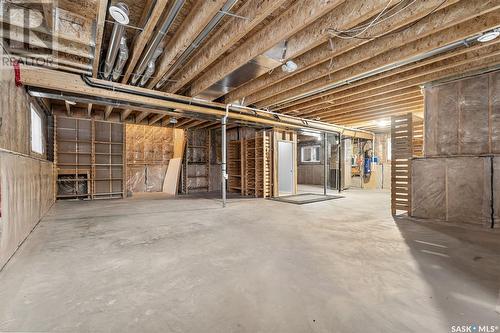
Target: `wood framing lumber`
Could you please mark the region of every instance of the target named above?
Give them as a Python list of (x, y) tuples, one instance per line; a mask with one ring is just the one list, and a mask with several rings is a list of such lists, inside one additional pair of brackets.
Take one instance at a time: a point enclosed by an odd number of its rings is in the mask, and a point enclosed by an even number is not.
[[(224, 98), (226, 102), (240, 100), (244, 97), (266, 88), (280, 81), (297, 74), (314, 66), (326, 61), (330, 61), (332, 58), (369, 42), (371, 40), (355, 39), (348, 39), (332, 38), (321, 45), (316, 47), (297, 57), (293, 58), (298, 67), (297, 71), (292, 73), (288, 73), (281, 71), (274, 71), (270, 74), (261, 76), (251, 81), (228, 93)], [(407, 5), (404, 10), (397, 15), (370, 28), (369, 35), (374, 36), (382, 35), (403, 27), (429, 14), (429, 12), (440, 6), (439, 8), (444, 8), (453, 4), (461, 0), (450, 0), (444, 3), (442, 0), (430, 0)], [(349, 2), (349, 5), (364, 4), (364, 1), (354, 1), (354, 4)], [(249, 103), (245, 102), (246, 106)]]
[(227, 0), (212, 0), (208, 1), (199, 1), (197, 7), (190, 11), (190, 12), (179, 29), (178, 33), (174, 35), (170, 42), (166, 45), (165, 50), (163, 55), (157, 63), (157, 69), (156, 73), (147, 86), (150, 89), (154, 88), (155, 86), (167, 72), (174, 63), (177, 58), (187, 49), (210, 21), (217, 13)]
[(137, 64), (137, 63), (141, 56), (147, 43), (151, 37), (158, 22), (166, 6), (167, 6), (168, 0), (158, 0), (153, 8), (145, 26), (137, 38), (134, 40), (131, 57), (130, 57), (123, 77), (121, 83), (127, 83)]
[[(107, 89), (86, 85), (81, 76), (44, 68), (22, 65), (20, 67), (21, 81), (24, 85), (34, 87), (43, 88), (50, 91), (54, 91), (58, 94), (64, 93), (82, 95), (88, 98), (95, 98), (101, 100), (112, 100), (114, 106), (120, 108), (128, 108), (132, 104), (139, 106), (134, 106), (134, 110), (149, 110), (146, 112), (171, 114), (173, 109), (179, 112), (189, 112), (213, 116), (220, 118), (226, 114), (224, 104), (211, 102), (201, 102), (188, 97), (170, 94), (139, 87), (134, 87), (118, 83), (111, 83), (114, 89)], [(371, 133), (350, 129), (315, 121), (307, 121), (297, 118), (286, 118), (278, 119), (272, 115), (261, 114), (257, 116), (253, 114), (229, 109), (229, 116), (231, 120), (246, 121), (262, 125), (293, 129), (302, 128), (308, 128), (336, 132), (342, 132), (345, 136), (370, 137)], [(93, 79), (94, 84), (109, 85), (109, 81)], [(125, 89), (132, 92), (118, 91), (120, 89)], [(149, 95), (147, 96), (139, 95), (139, 93)]]
[(264, 53), (280, 42), (289, 38), (306, 26), (312, 23), (317, 19), (341, 4), (345, 0), (300, 0), (263, 28), (253, 35), (231, 53), (218, 62), (198, 79), (194, 81), (189, 90), (189, 96), (196, 96), (212, 85), (257, 56)]
[(210, 38), (200, 48), (195, 55), (172, 79), (175, 83), (170, 84), (165, 87), (164, 91), (175, 93), (177, 92), (222, 55), (273, 12), (286, 2), (286, 0), (250, 0), (241, 7), (235, 14), (248, 19), (233, 18), (229, 20), (221, 27), (221, 31)]
[[(345, 80), (363, 74), (362, 70), (356, 65), (363, 61), (368, 61), (362, 69), (369, 71), (420, 55), (440, 47), (466, 38), (498, 26), (498, 18), (500, 14), (500, 0), (491, 0), (496, 2), (496, 6), (492, 6), (493, 10), (479, 17), (474, 18), (475, 12), (457, 12), (454, 16), (453, 6), (446, 9), (446, 15), (440, 12), (434, 14), (431, 18), (439, 14), (444, 15), (439, 19), (429, 21), (423, 20), (407, 30), (395, 35), (388, 35), (373, 41), (333, 59), (333, 66), (326, 62), (283, 81), (273, 87), (268, 88), (246, 98), (247, 103), (255, 104), (260, 107), (273, 105), (287, 99), (325, 86), (334, 82)], [(340, 70), (352, 66), (352, 71), (346, 76), (339, 76), (335, 74)]]
[(105, 24), (106, 15), (108, 4), (108, 0), (99, 0), (98, 2), (99, 4), (96, 22), (96, 30), (95, 45), (94, 58), (92, 68), (92, 74), (96, 79), (99, 69), (100, 57), (102, 46), (103, 35)]

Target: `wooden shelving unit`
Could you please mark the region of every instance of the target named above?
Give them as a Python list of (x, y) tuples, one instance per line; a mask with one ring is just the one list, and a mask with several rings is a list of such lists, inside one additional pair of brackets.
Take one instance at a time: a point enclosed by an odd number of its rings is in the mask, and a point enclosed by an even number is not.
[(228, 184), (228, 191), (235, 193), (242, 193), (243, 176), (242, 169), (243, 171), (242, 146), (242, 140), (228, 142), (227, 151), (227, 162)]
[(270, 134), (265, 131), (261, 132), (257, 132), (255, 138), (244, 139), (236, 141), (230, 141), (228, 144), (228, 191), (242, 194), (246, 196), (263, 197), (271, 197), (271, 177), (272, 171)]
[(123, 197), (124, 193), (123, 178), (124, 170), (123, 159), (124, 154), (123, 133), (123, 125), (119, 123), (114, 123), (89, 119), (74, 118), (57, 116), (55, 120), (55, 142), (56, 188), (57, 192), (56, 199), (85, 199), (116, 198)]

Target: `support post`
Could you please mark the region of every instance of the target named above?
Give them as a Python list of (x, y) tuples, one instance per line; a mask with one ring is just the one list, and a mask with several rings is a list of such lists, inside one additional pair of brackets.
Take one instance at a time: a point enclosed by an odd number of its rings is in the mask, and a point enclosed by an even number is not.
[(327, 194), (328, 174), (328, 133), (325, 132), (323, 138), (324, 136), (324, 159), (323, 157), (324, 163), (324, 193), (325, 197)]
[(230, 104), (226, 105), (226, 113), (221, 122), (222, 124), (222, 148), (221, 146), (222, 152), (222, 194), (223, 208), (226, 207), (227, 196), (226, 191), (226, 184), (228, 176), (227, 173), (227, 140), (226, 136), (227, 122)]
[(343, 139), (342, 134), (339, 134), (338, 156), (338, 183), (337, 181), (338, 187), (338, 192), (341, 193), (342, 191), (342, 183), (341, 185), (342, 180), (342, 176), (341, 172), (342, 166), (342, 159), (341, 161), (342, 156), (341, 152), (342, 142)]

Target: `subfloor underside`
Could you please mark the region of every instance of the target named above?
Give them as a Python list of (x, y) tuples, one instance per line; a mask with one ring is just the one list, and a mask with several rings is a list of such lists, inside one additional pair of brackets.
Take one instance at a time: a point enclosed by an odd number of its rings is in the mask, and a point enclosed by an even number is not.
[(231, 199), (224, 210), (218, 200), (203, 198), (170, 199), (144, 196), (122, 200), (85, 202), (58, 202), (0, 274), (0, 331), (24, 331), (247, 332), (450, 332), (452, 326), (461, 324), (498, 325), (500, 321), (500, 238), (499, 233), (397, 219), (390, 217), (388, 192), (351, 190), (344, 193), (345, 198), (304, 205), (294, 205), (263, 199)]

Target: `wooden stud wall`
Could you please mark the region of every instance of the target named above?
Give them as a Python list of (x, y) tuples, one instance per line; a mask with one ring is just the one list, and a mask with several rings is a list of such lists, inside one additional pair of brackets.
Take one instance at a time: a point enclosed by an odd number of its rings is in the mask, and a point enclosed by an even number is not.
[(271, 145), (270, 132), (266, 131), (256, 132), (255, 137), (251, 138), (230, 141), (228, 144), (228, 191), (241, 194), (247, 196), (261, 197), (265, 198), (271, 196), (271, 176), (272, 172), (271, 153)]
[(403, 115), (391, 117), (391, 153), (392, 157), (391, 170), (391, 210), (394, 216), (398, 210), (411, 213), (411, 166), (413, 156), (423, 156), (423, 120), (415, 117), (410, 113)]
[[(58, 199), (71, 198), (89, 199), (118, 198), (124, 197), (124, 124), (96, 120), (56, 116), (55, 123), (55, 144), (56, 186)], [(61, 193), (63, 183), (71, 193)], [(70, 179), (59, 179), (60, 176), (66, 176)], [(73, 186), (69, 185), (73, 181)]]
[(211, 154), (210, 143), (210, 130), (187, 130), (186, 132), (187, 142), (182, 171), (182, 191), (185, 195), (191, 192), (198, 192), (209, 191), (210, 185), (210, 158)]

